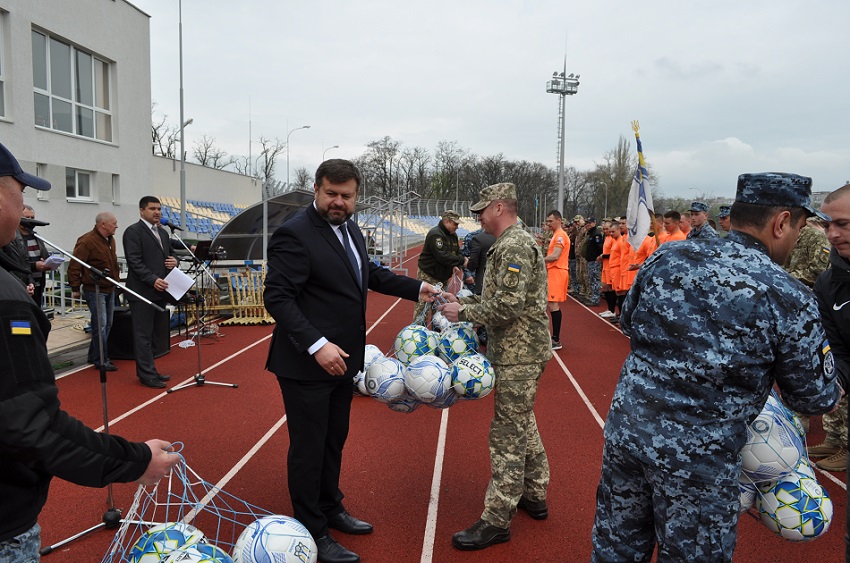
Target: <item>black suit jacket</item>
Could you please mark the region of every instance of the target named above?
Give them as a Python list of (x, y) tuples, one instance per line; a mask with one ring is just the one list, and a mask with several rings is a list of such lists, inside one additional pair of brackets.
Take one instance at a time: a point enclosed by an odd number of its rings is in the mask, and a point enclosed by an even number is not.
[[(361, 272), (355, 272), (338, 237), (328, 222), (321, 218), (312, 204), (295, 215), (274, 232), (268, 247), (268, 272), (265, 280), (264, 305), (276, 322), (268, 357), (266, 368), (280, 377), (305, 380), (339, 380), (324, 371), (308, 352), (308, 348), (323, 337), (348, 352), (346, 377), (351, 377), (363, 367), (365, 342), (367, 289), (416, 301), (419, 295), (420, 281), (399, 275), (368, 261), (363, 237), (356, 224), (349, 219), (342, 227), (348, 229), (350, 241), (362, 264)], [(359, 276), (365, 283), (358, 286), (355, 276)]]
[[(147, 222), (141, 220), (124, 230), (123, 239), (124, 251), (128, 266), (127, 287), (152, 301), (162, 301), (167, 299), (168, 293), (155, 290), (154, 284), (158, 278), (165, 278), (170, 270), (165, 265), (165, 261), (171, 254), (171, 239), (164, 228), (157, 226), (162, 245), (156, 240)], [(134, 296), (127, 294), (128, 299), (135, 300)]]

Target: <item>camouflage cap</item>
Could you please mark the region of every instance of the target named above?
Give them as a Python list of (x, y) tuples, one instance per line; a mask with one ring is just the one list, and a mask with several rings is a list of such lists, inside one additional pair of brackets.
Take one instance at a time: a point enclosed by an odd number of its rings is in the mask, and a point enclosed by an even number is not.
[(596, 222), (596, 218), (593, 216), (589, 216), (586, 220), (587, 223), (594, 223)]
[(580, 222), (584, 221), (584, 217), (581, 215), (577, 215), (573, 217), (573, 222)]
[(709, 206), (704, 202), (699, 201), (695, 201), (690, 205), (689, 211), (694, 212), (708, 212)]
[(718, 218), (724, 218), (730, 216), (731, 206), (725, 205), (723, 205), (719, 207), (719, 211), (717, 215)]
[(811, 207), (811, 178), (795, 174), (785, 173), (748, 173), (739, 175), (737, 185), (736, 202), (768, 206), (797, 207), (805, 209), (810, 216), (816, 216), (825, 221), (831, 221), (829, 216)]
[(480, 200), (476, 203), (470, 206), (470, 211), (474, 213), (479, 213), (485, 209), (491, 202), (499, 200), (516, 200), (517, 198), (515, 185), (512, 183), (500, 183), (488, 186), (482, 189), (480, 193)]
[(447, 219), (457, 224), (458, 224), (460, 217), (458, 213), (453, 210), (445, 210), (440, 217), (443, 219)]

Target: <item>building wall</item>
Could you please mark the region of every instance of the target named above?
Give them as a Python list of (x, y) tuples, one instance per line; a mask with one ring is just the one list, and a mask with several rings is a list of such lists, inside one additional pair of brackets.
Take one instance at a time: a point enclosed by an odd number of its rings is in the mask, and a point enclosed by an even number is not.
[[(248, 176), (229, 171), (217, 170), (194, 163), (185, 162), (186, 180), (186, 199), (216, 202), (225, 202), (237, 205), (249, 205), (260, 201), (261, 195), (260, 184)], [(154, 156), (152, 166), (152, 195), (180, 198), (180, 161), (166, 157)]]

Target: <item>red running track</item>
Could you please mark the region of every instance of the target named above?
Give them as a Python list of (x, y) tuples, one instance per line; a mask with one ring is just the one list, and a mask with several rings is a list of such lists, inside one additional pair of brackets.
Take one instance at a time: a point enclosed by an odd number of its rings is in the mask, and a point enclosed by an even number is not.
[[(520, 511), (513, 521), (511, 541), (480, 552), (461, 552), (451, 547), (450, 536), (478, 519), (489, 474), (487, 438), (493, 398), (461, 403), (444, 412), (424, 407), (411, 414), (395, 413), (371, 398), (355, 397), (352, 413), (352, 429), (346, 449), (342, 485), (350, 512), (375, 524), (375, 533), (368, 536), (334, 536), (368, 562), (543, 562), (588, 560), (602, 447), (602, 425), (621, 366), (629, 348), (628, 338), (587, 308), (571, 300), (564, 305), (564, 347), (549, 364), (542, 378), (535, 411), (552, 470), (549, 520), (535, 521)], [(116, 361), (120, 371), (109, 374), (108, 391), (112, 432), (138, 441), (154, 437), (183, 442), (187, 463), (208, 482), (217, 483), (230, 472), (234, 476), (222, 487), (230, 493), (273, 512), (292, 514), (285, 483), (287, 438), (282, 401), (274, 376), (263, 370), (271, 327), (223, 327), (221, 339), (203, 341), (202, 364), (206, 379), (239, 383), (239, 389), (207, 386), (165, 394), (138, 385), (132, 361)], [(835, 519), (828, 534), (813, 542), (797, 544), (776, 538), (750, 516), (742, 516), (735, 562), (842, 562), (846, 476), (837, 474), (834, 482), (819, 473), (819, 479), (835, 501)], [(106, 490), (87, 489), (56, 480), (41, 519), (45, 546), (98, 523), (106, 508)], [(89, 367), (58, 380), (64, 408), (95, 428), (102, 424), (99, 375)], [(395, 335), (412, 318), (412, 303), (371, 293), (368, 311), (369, 341), (388, 351)], [(101, 561), (112, 535), (101, 529), (44, 557), (50, 563)], [(173, 347), (172, 352), (156, 361), (160, 370), (173, 376), (171, 384), (190, 379), (198, 370), (197, 349)], [(116, 505), (127, 510), (135, 490), (134, 485), (114, 485)], [(823, 437), (816, 422), (812, 440)]]

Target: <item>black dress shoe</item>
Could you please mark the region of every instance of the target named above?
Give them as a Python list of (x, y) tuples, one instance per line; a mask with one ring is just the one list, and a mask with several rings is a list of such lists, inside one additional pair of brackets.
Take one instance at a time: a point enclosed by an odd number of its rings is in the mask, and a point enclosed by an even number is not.
[(366, 522), (358, 519), (349, 514), (346, 510), (327, 518), (328, 522), (328, 527), (338, 530), (344, 533), (355, 535), (370, 534), (373, 530), (373, 526)]
[(166, 388), (166, 384), (158, 379), (153, 378), (151, 379), (139, 379), (141, 385), (151, 388), (157, 388), (159, 389)]
[[(113, 372), (118, 370), (118, 369), (114, 364), (110, 362), (106, 362), (103, 366), (103, 370), (107, 372)], [(96, 368), (99, 372), (101, 368), (98, 364), (94, 364)]]
[(506, 542), (510, 539), (510, 529), (493, 526), (488, 524), (484, 520), (479, 520), (468, 529), (455, 533), (452, 538), (452, 542), (455, 547), (462, 550), (478, 550), (483, 549), (495, 544)]
[(518, 503), (517, 508), (525, 510), (534, 520), (545, 520), (548, 516), (548, 508), (545, 500), (539, 501), (532, 501), (528, 500), (524, 497), (522, 497)]
[(159, 374), (158, 373), (157, 378), (158, 380), (163, 382), (172, 380), (171, 379), (171, 376)]
[(337, 542), (329, 535), (319, 537), (316, 541), (318, 551), (318, 561), (321, 563), (356, 563), (360, 561), (360, 557), (355, 553), (349, 550)]

